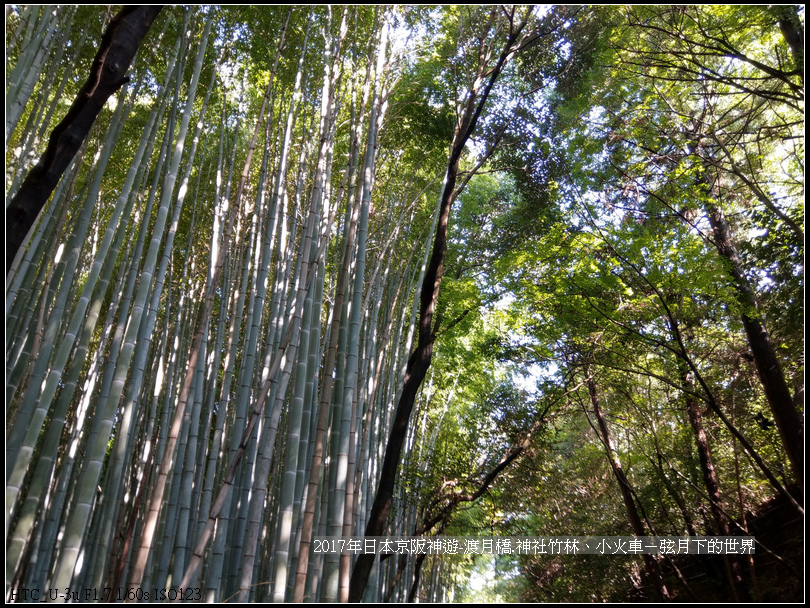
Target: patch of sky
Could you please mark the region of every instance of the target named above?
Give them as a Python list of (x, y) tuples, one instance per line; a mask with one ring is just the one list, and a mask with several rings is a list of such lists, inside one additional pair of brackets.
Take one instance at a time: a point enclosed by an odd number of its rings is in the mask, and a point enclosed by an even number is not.
[(607, 112), (605, 108), (597, 105), (591, 108), (589, 112), (588, 117), (584, 125), (586, 135), (591, 136), (601, 132), (606, 126)]
[[(555, 362), (548, 361), (543, 363), (530, 363), (522, 367), (502, 365), (501, 370), (509, 375), (516, 386), (527, 393), (533, 394), (538, 391), (538, 386), (542, 381), (553, 379), (559, 370)], [(534, 343), (531, 338), (509, 329), (505, 333), (511, 344), (525, 346)], [(497, 311), (504, 311), (510, 308), (516, 300), (512, 293), (504, 293), (494, 306)]]

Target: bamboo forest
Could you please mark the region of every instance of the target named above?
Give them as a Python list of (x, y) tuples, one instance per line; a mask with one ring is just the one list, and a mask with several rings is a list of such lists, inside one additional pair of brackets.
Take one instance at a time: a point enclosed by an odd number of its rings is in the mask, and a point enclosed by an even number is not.
[[(802, 602), (804, 586), (804, 7), (795, 5), (706, 6), (144, 6), (6, 5), (6, 601), (397, 602)], [(374, 552), (323, 550), (330, 539), (440, 538), (564, 537), (755, 538), (749, 553)]]

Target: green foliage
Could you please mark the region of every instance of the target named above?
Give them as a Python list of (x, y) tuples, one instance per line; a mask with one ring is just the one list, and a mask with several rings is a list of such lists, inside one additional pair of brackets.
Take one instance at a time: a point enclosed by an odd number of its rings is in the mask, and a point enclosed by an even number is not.
[(389, 121), (395, 122), (396, 126), (384, 130), (383, 139), (388, 145), (405, 147), (407, 155), (404, 160), (418, 166), (424, 163), (433, 167), (440, 166), (452, 139), (454, 124), (448, 89), (439, 80), (443, 63), (439, 57), (432, 60), (425, 60), (406, 64), (400, 77), (400, 84), (393, 93), (390, 100), (391, 110)]
[[(767, 407), (738, 322), (743, 312), (726, 266), (706, 238), (710, 230), (699, 209), (721, 201), (733, 221), (750, 278), (758, 283), (760, 302), (791, 375), (804, 366), (798, 338), (803, 327), (803, 246), (781, 218), (751, 194), (759, 186), (789, 218), (803, 218), (803, 197), (789, 185), (802, 183), (798, 147), (778, 145), (780, 131), (794, 137), (795, 74), (767, 67), (789, 65), (785, 44), (768, 13), (758, 8), (671, 9), (581, 9), (571, 20), (569, 69), (546, 90), (547, 105), (514, 112), (526, 126), (500, 149), (494, 164), (509, 170), (472, 179), (455, 215), (458, 237), (451, 269), (468, 268), (485, 259), (477, 278), (484, 293), (512, 292), (496, 333), (485, 342), (488, 351), (506, 365), (538, 365), (550, 380), (537, 382), (542, 401), (561, 387), (576, 387), (583, 356), (598, 368), (598, 378), (620, 458), (651, 523), (659, 533), (685, 534), (686, 516), (700, 532), (713, 530), (700, 489), (703, 484), (684, 401), (683, 366), (691, 361), (722, 408), (776, 471), (786, 470), (785, 457), (767, 420)], [(541, 451), (534, 451), (498, 483), (492, 499), (522, 531), (540, 534), (626, 534), (630, 531), (617, 488), (594, 430), (584, 421), (589, 399), (579, 388), (576, 399), (555, 415), (556, 438)], [(523, 559), (519, 566), (530, 583), (518, 588), (524, 601), (620, 601), (629, 598), (628, 578), (638, 582), (641, 562), (583, 558)], [(736, 509), (749, 508), (768, 495), (760, 472), (749, 465), (721, 422), (710, 415), (704, 418), (723, 495), (733, 504), (738, 485), (748, 489)], [(482, 400), (475, 411), (489, 414), (496, 423), (470, 437), (494, 446), (505, 438), (514, 442), (521, 426), (539, 415), (507, 381)], [(710, 200), (701, 183), (706, 165), (693, 146), (695, 99), (706, 99), (706, 82), (711, 82), (711, 132), (722, 198)], [(471, 531), (486, 527), (486, 522), (459, 515), (454, 523)], [(529, 55), (518, 62), (524, 74), (540, 79)], [(465, 300), (464, 290), (450, 286), (447, 299)], [(771, 179), (789, 167), (790, 177)], [(695, 397), (708, 398), (701, 387)]]
[[(586, 378), (594, 379), (617, 455), (648, 526), (657, 534), (712, 533), (714, 528), (686, 400), (699, 404), (725, 509), (733, 517), (756, 509), (773, 491), (707, 404), (713, 400), (787, 486), (792, 476), (740, 322), (743, 314), (762, 316), (794, 391), (804, 390), (804, 119), (803, 58), (780, 25), (804, 22), (797, 7), (723, 6), (554, 7), (534, 9), (535, 38), (506, 63), (462, 158), (441, 288), (434, 321), (436, 336), (431, 367), (411, 419), (391, 524), (401, 531), (464, 496), (430, 532), (451, 535), (630, 535), (628, 513), (597, 429)], [(223, 286), (218, 287), (213, 319), (222, 311), (224, 330), (241, 314), (238, 335), (221, 335), (220, 368), (206, 368), (205, 400), (217, 403), (198, 431), (209, 440), (196, 461), (206, 468), (220, 419), (226, 446), (233, 444), (237, 387), (220, 399), (226, 358), (252, 404), (258, 395), (265, 344), (249, 369), (247, 311), (236, 306), (237, 293), (248, 300), (260, 259), (250, 241), (253, 224), (269, 220), (257, 203), (263, 153), (270, 176), (261, 187), (272, 189), (287, 111), (295, 100), (292, 146), (280, 216), (292, 230), (281, 251), (277, 233), (271, 236), (267, 308), (256, 322), (261, 337), (290, 321), (286, 310), (271, 318), (270, 299), (289, 307), (294, 297), (275, 273), (288, 263), (293, 272), (317, 160), (326, 25), (334, 40), (344, 15), (348, 28), (337, 66), (331, 182), (325, 190), (338, 220), (328, 230), (320, 340), (324, 348), (341, 253), (353, 139), (363, 155), (371, 107), (362, 107), (363, 88), (382, 26), (392, 26), (382, 89), (387, 108), (377, 144), (369, 222), (357, 386), (367, 390), (378, 362), (371, 427), (360, 429), (367, 466), (356, 478), (372, 487), (386, 437), (385, 423), (406, 363), (409, 308), (462, 103), (478, 66), (481, 41), (497, 53), (509, 7), (449, 6), (293, 8), (266, 114), (272, 116), (250, 169)], [(145, 82), (115, 144), (71, 293), (78, 295), (153, 106), (167, 96), (167, 109), (155, 137), (127, 239), (152, 238), (157, 214), (140, 217), (153, 181), (157, 200), (164, 194), (156, 166), (165, 132), (172, 150), (205, 18), (213, 11), (214, 27), (200, 78), (201, 91), (215, 77), (206, 113), (198, 92), (191, 123), (203, 125), (160, 307), (146, 378), (172, 371), (174, 385), (136, 387), (154, 418), (176, 393), (210, 263), (213, 216), (228, 189), (233, 199), (289, 7), (166, 7), (131, 71)], [(457, 601), (625, 601), (643, 596), (641, 560), (601, 556), (505, 556), (445, 561), (432, 579), (424, 565), (422, 583), (452, 587)], [(7, 145), (7, 188), (14, 179), (26, 141), (31, 143), (30, 161), (44, 149), (45, 135), (62, 116), (84, 81), (110, 10), (81, 6), (76, 11), (60, 63), (52, 53), (40, 69), (56, 82), (41, 77)], [(24, 289), (43, 283), (56, 250), (71, 235), (112, 110), (102, 110), (69, 195), (65, 227)], [(740, 303), (728, 261), (718, 256), (706, 211), (716, 205), (727, 217), (758, 306)], [(7, 64), (11, 69), (26, 51), (20, 39), (11, 38), (28, 14), (38, 22), (43, 9), (14, 7), (7, 16)], [(80, 379), (89, 392), (74, 401), (65, 427), (83, 442), (83, 430), (74, 428), (79, 404), (93, 408), (98, 393), (89, 356)], [(111, 305), (133, 260), (125, 239), (101, 311)], [(98, 325), (88, 346), (98, 360), (110, 355), (112, 329)], [(158, 91), (178, 43), (183, 63), (165, 93)], [(32, 296), (30, 311), (6, 316), (35, 326), (41, 300)], [(305, 53), (301, 101), (292, 99), (300, 51)], [(146, 410), (139, 412), (136, 447), (145, 444)], [(251, 495), (251, 472), (239, 475), (241, 497)], [(106, 441), (105, 475), (119, 431)], [(87, 508), (107, 508), (113, 492), (105, 486), (103, 498)], [(34, 122), (53, 101), (51, 124)], [(521, 455), (501, 470), (498, 466), (520, 445)], [(284, 462), (285, 446), (279, 441), (272, 462)], [(211, 473), (211, 483), (220, 484), (225, 462)]]

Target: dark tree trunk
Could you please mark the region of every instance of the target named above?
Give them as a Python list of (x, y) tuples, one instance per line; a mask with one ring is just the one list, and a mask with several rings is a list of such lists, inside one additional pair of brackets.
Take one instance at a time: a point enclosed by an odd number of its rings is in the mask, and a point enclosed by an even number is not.
[[(416, 348), (408, 360), (402, 392), (397, 406), (384, 457), (379, 486), (376, 493), (365, 532), (365, 536), (383, 536), (394, 492), (396, 473), (416, 396), (431, 362), (435, 336), (432, 325), (433, 315), (438, 297), (446, 257), (448, 220), (459, 164), (457, 159), (448, 167), (447, 180), (443, 195), (431, 259), (422, 284), (418, 341)], [(352, 572), (349, 601), (354, 603), (360, 601), (373, 565), (374, 554), (361, 554)]]
[(719, 207), (712, 205), (707, 209), (714, 236), (715, 244), (722, 258), (727, 261), (739, 302), (742, 308), (742, 321), (760, 380), (780, 434), (796, 479), (802, 490), (804, 486), (803, 469), (803, 421), (793, 402), (784, 374), (765, 326), (758, 313), (755, 295), (742, 270), (742, 265), (727, 223), (723, 214)]
[(790, 46), (796, 68), (796, 72), (803, 85), (804, 79), (804, 29), (798, 14), (798, 6), (788, 5), (775, 6), (771, 9), (776, 15), (778, 19), (778, 24), (785, 40)]
[(422, 565), (426, 554), (421, 552), (417, 557), (415, 565), (415, 569), (414, 578), (408, 595), (407, 602), (414, 603), (416, 598), (419, 586)]
[[(645, 536), (646, 532), (634, 500), (632, 489), (614, 449), (606, 422), (602, 412), (596, 385), (588, 370), (587, 384), (592, 406), (596, 417), (610, 464), (618, 483), (633, 531), (636, 536)], [(668, 602), (672, 599), (659, 568), (652, 555), (644, 554), (644, 558), (648, 577), (655, 585), (661, 600)]]
[[(525, 20), (510, 31), (496, 64), (488, 71), (483, 37), (479, 57), (478, 71), (454, 135), (452, 149), (448, 161), (445, 184), (441, 196), (438, 221), (431, 257), (421, 286), (418, 342), (408, 361), (402, 392), (397, 406), (385, 451), (379, 484), (366, 527), (365, 536), (383, 536), (393, 497), (397, 470), (412, 411), (418, 391), (431, 363), (435, 333), (433, 317), (438, 299), (445, 261), (447, 247), (449, 214), (454, 197), (461, 155), (467, 142), (474, 131), (489, 94), (503, 67), (515, 51), (514, 45), (526, 24)], [(360, 602), (367, 583), (375, 556), (371, 554), (360, 554), (354, 568), (350, 583), (349, 602)], [(494, 8), (490, 20), (490, 26), (496, 14)]]
[(666, 464), (657, 442), (655, 445), (657, 465), (660, 472), (660, 478), (670, 497), (676, 504), (686, 527), (687, 534), (692, 537), (698, 536), (695, 526), (694, 520), (685, 503), (682, 495), (676, 488), (670, 479), (667, 477), (665, 468)]
[(162, 6), (126, 6), (110, 22), (102, 38), (100, 47), (92, 65), (88, 78), (64, 118), (52, 131), (46, 151), (37, 164), (31, 170), (7, 208), (6, 216), (7, 272), (11, 267), (15, 257), (45, 204), (89, 132), (97, 116), (110, 96), (128, 81), (126, 74), (138, 48)]
[[(710, 506), (714, 521), (716, 534), (727, 536), (731, 535), (728, 519), (721, 509), (721, 495), (708, 441), (702, 422), (702, 415), (699, 408), (699, 404), (691, 396), (687, 396), (686, 401), (689, 420), (696, 438), (699, 460), (706, 490), (710, 500)], [(724, 555), (724, 561), (732, 590), (736, 601), (748, 601), (747, 593), (743, 585), (740, 563), (734, 556)], [(688, 374), (684, 374), (687, 387), (691, 384)]]

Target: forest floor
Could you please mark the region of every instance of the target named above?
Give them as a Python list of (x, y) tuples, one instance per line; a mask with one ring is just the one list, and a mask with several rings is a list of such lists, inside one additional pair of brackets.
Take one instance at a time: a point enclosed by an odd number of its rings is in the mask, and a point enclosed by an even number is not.
[[(748, 516), (748, 529), (757, 542), (754, 555), (741, 557), (745, 582), (745, 590), (750, 596), (742, 601), (763, 602), (804, 602), (804, 519), (786, 499), (778, 496), (762, 504), (755, 513)], [(663, 565), (668, 585), (676, 602), (725, 602), (734, 600), (727, 578), (722, 557), (706, 555), (684, 555), (673, 558), (672, 563)], [(628, 597), (631, 601), (646, 601), (655, 596), (651, 588), (632, 592)], [(680, 576), (676, 575), (673, 565), (680, 571)]]

